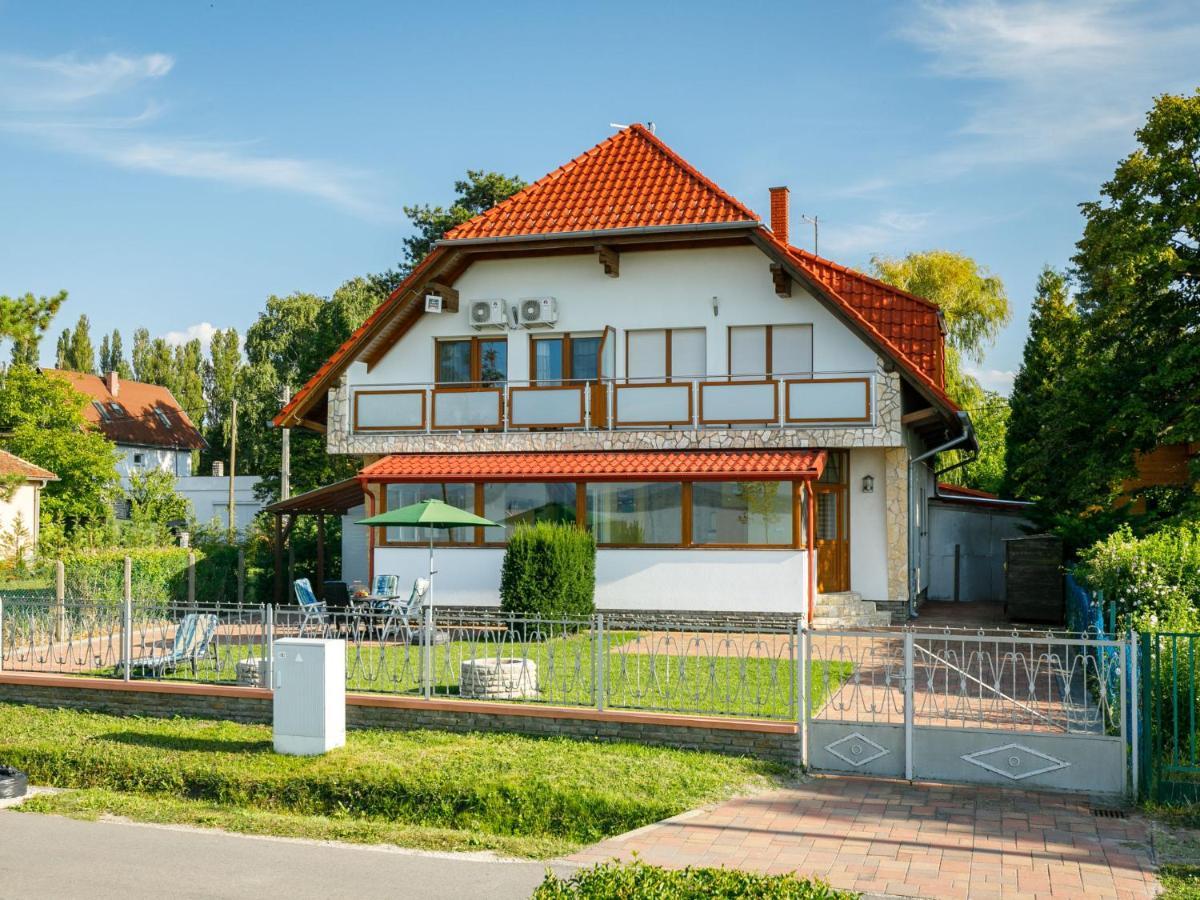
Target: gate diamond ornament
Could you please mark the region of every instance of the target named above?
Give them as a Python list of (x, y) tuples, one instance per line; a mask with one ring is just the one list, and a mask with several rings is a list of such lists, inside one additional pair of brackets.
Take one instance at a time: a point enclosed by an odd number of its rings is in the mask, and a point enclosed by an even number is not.
[(825, 748), (828, 752), (856, 768), (867, 764), (891, 752), (858, 732), (854, 732), (829, 744)]
[(1004, 745), (960, 756), (964, 761), (1014, 781), (1018, 781), (1023, 779), (1069, 767), (1071, 763), (1016, 743)]

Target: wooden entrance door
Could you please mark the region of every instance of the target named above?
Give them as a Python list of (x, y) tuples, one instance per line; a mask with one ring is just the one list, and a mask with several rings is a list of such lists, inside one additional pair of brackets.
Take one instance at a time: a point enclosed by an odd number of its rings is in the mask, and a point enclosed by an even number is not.
[(816, 504), (814, 541), (817, 552), (817, 589), (823, 593), (850, 590), (849, 556), (848, 461), (845, 452), (829, 451), (825, 472), (815, 487)]

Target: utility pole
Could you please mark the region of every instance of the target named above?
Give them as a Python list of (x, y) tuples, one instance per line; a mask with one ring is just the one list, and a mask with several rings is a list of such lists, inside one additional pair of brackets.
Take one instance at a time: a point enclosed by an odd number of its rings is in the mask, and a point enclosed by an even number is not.
[(228, 516), (229, 542), (232, 544), (236, 542), (237, 534), (235, 494), (236, 447), (237, 441), (237, 413), (238, 401), (234, 397), (231, 402), (231, 416), (230, 449), (228, 483)]
[[(282, 430), (281, 439), (281, 467), (280, 500), (288, 499), (291, 495), (290, 478), (290, 428), (285, 426)], [(284, 384), (282, 395), (282, 403), (285, 407), (291, 401), (291, 391), (290, 384)]]

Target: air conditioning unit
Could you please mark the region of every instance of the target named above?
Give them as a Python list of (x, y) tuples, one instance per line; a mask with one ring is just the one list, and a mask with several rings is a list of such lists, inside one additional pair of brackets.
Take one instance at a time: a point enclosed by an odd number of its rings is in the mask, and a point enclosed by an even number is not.
[(508, 328), (509, 318), (506, 303), (501, 299), (470, 301), (469, 312), (470, 325), (477, 330), (492, 328), (497, 329), (504, 329)]
[(558, 315), (556, 299), (550, 297), (530, 298), (522, 299), (519, 304), (519, 324), (526, 328), (551, 327), (557, 322)]

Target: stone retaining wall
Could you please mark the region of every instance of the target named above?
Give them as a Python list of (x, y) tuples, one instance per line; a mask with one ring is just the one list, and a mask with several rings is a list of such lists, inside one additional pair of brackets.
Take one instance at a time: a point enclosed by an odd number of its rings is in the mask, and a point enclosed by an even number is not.
[[(536, 736), (630, 742), (769, 759), (792, 767), (799, 764), (799, 743), (796, 726), (791, 723), (557, 707), (371, 695), (347, 695), (347, 727), (353, 728), (431, 729), (456, 732), (505, 732)], [(271, 692), (256, 688), (160, 682), (129, 682), (41, 675), (0, 674), (0, 702), (93, 711), (118, 715), (164, 717), (180, 716), (230, 720), (247, 723), (270, 723), (272, 715)]]

